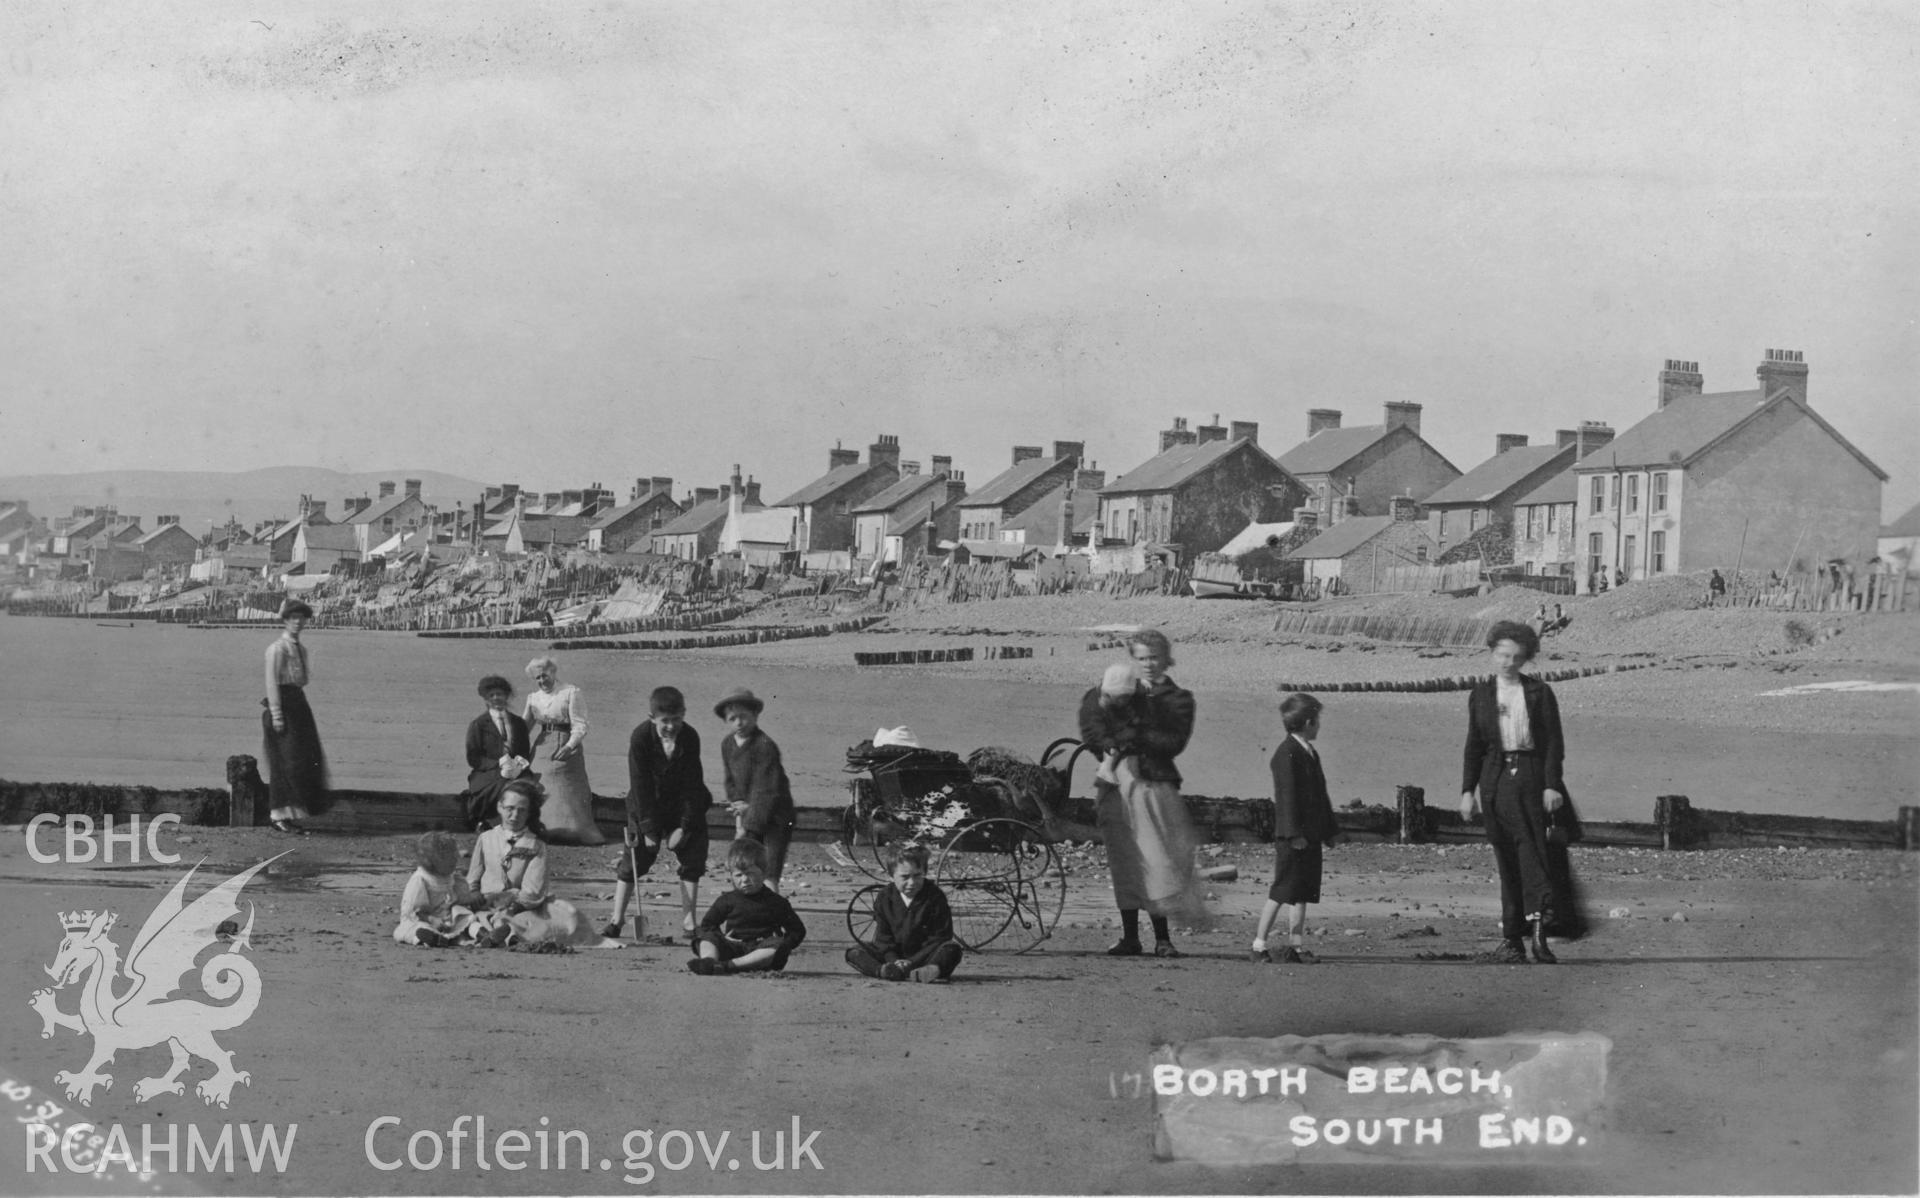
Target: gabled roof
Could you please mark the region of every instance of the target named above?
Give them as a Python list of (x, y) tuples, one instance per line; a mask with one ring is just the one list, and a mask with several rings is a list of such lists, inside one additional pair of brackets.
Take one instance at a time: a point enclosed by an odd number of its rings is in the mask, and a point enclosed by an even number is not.
[[(1064, 483), (1000, 525), (1002, 531), (1024, 531), (1030, 536), (1052, 536), (1057, 532), (1060, 509), (1067, 490)], [(1077, 535), (1089, 533), (1098, 516), (1098, 492), (1084, 489), (1076, 492), (1072, 534)], [(962, 507), (968, 506), (967, 500), (962, 500)]]
[(1779, 402), (1794, 404), (1884, 483), (1890, 477), (1806, 404), (1795, 399), (1790, 392), (1777, 392), (1769, 401), (1760, 390), (1681, 396), (1575, 463), (1576, 470), (1652, 467), (1687, 464)]
[(199, 539), (178, 523), (166, 523), (158, 526), (153, 530), (135, 539), (132, 543), (143, 547), (152, 542), (170, 530), (177, 530), (187, 536), (197, 544)]
[(1578, 496), (1577, 476), (1569, 466), (1532, 491), (1515, 500), (1517, 506), (1549, 504), (1572, 504), (1577, 502)]
[(1244, 446), (1251, 446), (1254, 451), (1273, 461), (1256, 443), (1245, 438), (1174, 446), (1148, 460), (1100, 490), (1101, 495), (1111, 495), (1164, 491), (1178, 487)]
[(833, 469), (802, 488), (772, 505), (778, 507), (816, 503), (864, 477), (874, 467), (870, 464), (853, 463)]
[(1287, 558), (1298, 560), (1343, 558), (1396, 523), (1392, 516), (1359, 516), (1348, 518), (1287, 554)]
[[(672, 504), (670, 496), (663, 492), (656, 492), (638, 500), (634, 500), (593, 517), (591, 527), (605, 530), (631, 515), (663, 500)], [(677, 511), (678, 505), (674, 504)]]
[(903, 536), (922, 527), (928, 522), (930, 514), (935, 520), (942, 513), (955, 506), (947, 502), (944, 491), (921, 494), (917, 500), (897, 507), (889, 514), (883, 536)]
[(418, 499), (413, 495), (401, 493), (374, 502), (364, 509), (350, 516), (344, 523), (351, 524), (369, 524), (392, 513), (409, 499)]
[(356, 535), (351, 527), (343, 524), (309, 525), (305, 529), (305, 542), (308, 549), (339, 550), (359, 550)]
[(1042, 458), (1038, 457), (1024, 460), (986, 483), (984, 487), (962, 499), (960, 506), (964, 509), (999, 506), (1050, 470), (1073, 459)]
[(1445, 485), (1423, 501), (1426, 506), (1475, 505), (1494, 502), (1525, 481), (1528, 476), (1552, 463), (1556, 457), (1564, 456), (1570, 464), (1573, 454), (1572, 448), (1552, 445), (1514, 447), (1498, 454)]
[(715, 499), (695, 506), (653, 532), (654, 536), (688, 535), (704, 532), (716, 523), (724, 521), (728, 515), (729, 500)]
[(1920, 537), (1920, 505), (1916, 505), (1891, 523), (1882, 528), (1880, 535), (1887, 537)]
[(1386, 436), (1391, 431), (1386, 424), (1323, 429), (1281, 455), (1278, 460), (1283, 467), (1295, 475), (1329, 473), (1356, 457)]
[(937, 487), (944, 488), (946, 480), (943, 475), (906, 475), (852, 508), (853, 515), (891, 512), (905, 504), (923, 502), (922, 493)]
[(557, 544), (566, 545), (577, 544), (585, 540), (590, 521), (582, 517), (550, 516), (522, 520), (520, 527), (520, 533), (523, 544)]

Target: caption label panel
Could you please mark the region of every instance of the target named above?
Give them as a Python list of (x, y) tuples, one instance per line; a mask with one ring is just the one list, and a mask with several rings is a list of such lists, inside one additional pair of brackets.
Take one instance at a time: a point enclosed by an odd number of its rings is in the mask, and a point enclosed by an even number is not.
[(1155, 1156), (1216, 1165), (1405, 1163), (1462, 1164), (1590, 1160), (1599, 1142), (1610, 1040), (1597, 1034), (1537, 1033), (1478, 1039), (1371, 1035), (1259, 1038), (1215, 1038), (1161, 1047), (1151, 1056), (1149, 1072), (1155, 1097)]

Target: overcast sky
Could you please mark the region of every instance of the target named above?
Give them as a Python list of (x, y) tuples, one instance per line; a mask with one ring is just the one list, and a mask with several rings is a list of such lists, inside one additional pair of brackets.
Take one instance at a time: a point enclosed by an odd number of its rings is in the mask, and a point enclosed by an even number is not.
[(1662, 358), (1698, 359), (1711, 390), (1748, 388), (1766, 347), (1805, 351), (1812, 405), (1889, 472), (1888, 514), (1920, 502), (1917, 10), (1911, 4), (1713, 4), (763, 3), (155, 3), (14, 5), (0, 12), (0, 474), (128, 468), (429, 468), (544, 490), (670, 473), (680, 489), (718, 483), (737, 461), (775, 498), (823, 471), (828, 447), (897, 433), (907, 459), (949, 453), (975, 486), (1006, 467), (1012, 444), (1079, 438), (1111, 476), (1143, 461), (1172, 416), (1254, 420), (1275, 453), (1301, 439), (1307, 407), (1343, 408), (1348, 424), (1377, 422), (1385, 400), (1421, 401), (1427, 438), (1464, 470), (1489, 456), (1497, 431), (1543, 438), (1584, 418), (1626, 427), (1650, 411)]

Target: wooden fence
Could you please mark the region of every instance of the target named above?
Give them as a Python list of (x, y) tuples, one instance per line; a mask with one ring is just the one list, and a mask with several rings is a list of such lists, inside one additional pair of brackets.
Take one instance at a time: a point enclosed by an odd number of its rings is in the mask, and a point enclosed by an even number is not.
[(1781, 577), (1758, 578), (1744, 574), (1728, 581), (1728, 590), (1722, 595), (1706, 595), (1705, 605), (1717, 608), (1755, 608), (1785, 611), (1826, 612), (1898, 612), (1920, 609), (1920, 578), (1888, 572), (1849, 575), (1843, 571), (1837, 577), (1830, 571), (1800, 571)]
[(1397, 565), (1380, 567), (1377, 572), (1377, 583), (1372, 593), (1418, 593), (1447, 592), (1477, 588), (1481, 580), (1483, 564), (1477, 560), (1446, 565)]

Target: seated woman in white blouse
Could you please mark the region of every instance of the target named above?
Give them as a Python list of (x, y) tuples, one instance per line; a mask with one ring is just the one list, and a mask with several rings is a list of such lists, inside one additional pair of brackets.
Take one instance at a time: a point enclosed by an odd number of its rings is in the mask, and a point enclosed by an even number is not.
[(619, 942), (602, 937), (571, 902), (551, 896), (549, 889), (547, 847), (540, 834), (541, 791), (537, 783), (518, 778), (506, 786), (497, 803), (502, 823), (481, 833), (475, 844), (466, 881), (486, 899), (489, 910), (477, 918), (485, 921), (493, 943), (557, 943), (585, 947), (619, 947)]

